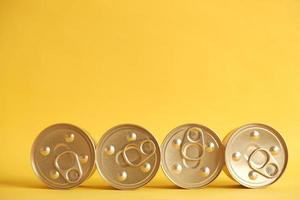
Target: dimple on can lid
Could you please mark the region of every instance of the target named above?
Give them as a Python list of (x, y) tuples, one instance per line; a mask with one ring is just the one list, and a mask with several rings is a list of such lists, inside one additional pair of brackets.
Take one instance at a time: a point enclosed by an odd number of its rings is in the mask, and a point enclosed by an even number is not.
[(274, 129), (269, 126), (262, 124), (255, 123), (242, 126), (232, 131), (224, 138), (223, 142), (225, 146), (225, 161), (226, 165), (224, 170), (227, 175), (244, 186), (250, 188), (260, 188), (271, 184), (278, 180), (285, 170), (288, 159), (288, 152), (286, 144), (281, 135)]
[(139, 126), (130, 124), (125, 124), (113, 127), (104, 134), (98, 143), (96, 149), (96, 166), (101, 176), (114, 187), (118, 189), (133, 189), (141, 187), (148, 183), (156, 174), (160, 165), (160, 149), (156, 140), (152, 134), (145, 129)]
[(31, 152), (31, 161), (34, 172), (39, 178), (51, 188), (60, 189), (64, 189), (73, 188), (79, 185), (93, 173), (95, 162), (95, 147), (93, 139), (84, 131), (78, 127), (70, 124), (60, 124), (52, 125), (43, 130), (34, 141)]
[(175, 184), (183, 188), (197, 188), (206, 186), (214, 180), (220, 173), (224, 164), (224, 149), (220, 139), (214, 131), (202, 125), (196, 124), (185, 124), (173, 129), (164, 140), (161, 146), (162, 154), (162, 168), (167, 177)]

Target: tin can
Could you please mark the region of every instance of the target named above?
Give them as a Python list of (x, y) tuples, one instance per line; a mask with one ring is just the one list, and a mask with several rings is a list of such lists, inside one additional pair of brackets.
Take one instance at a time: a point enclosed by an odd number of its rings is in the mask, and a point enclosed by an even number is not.
[(119, 125), (112, 128), (105, 133), (99, 141), (96, 148), (96, 166), (101, 176), (112, 186), (118, 189), (133, 189), (141, 187), (148, 183), (156, 174), (160, 165), (160, 148), (154, 136), (148, 131), (140, 126), (129, 124), (122, 125)]
[(253, 123), (242, 126), (232, 131), (224, 138), (223, 143), (225, 146), (225, 164), (224, 171), (228, 176), (242, 185), (249, 188), (260, 188), (271, 184), (278, 180), (286, 169), (288, 158), (288, 152), (286, 144), (283, 138), (276, 130), (269, 126), (257, 123)]
[(214, 180), (220, 173), (224, 164), (224, 149), (221, 141), (215, 132), (205, 126), (197, 124), (185, 124), (173, 129), (164, 140), (161, 146), (162, 154), (162, 168), (166, 176), (176, 185), (183, 188), (197, 188), (206, 186)]
[(34, 172), (42, 181), (50, 187), (56, 189), (66, 189), (73, 188), (81, 184), (85, 180), (94, 172), (95, 160), (95, 147), (93, 139), (84, 131), (78, 127), (70, 124), (62, 124), (55, 124), (44, 129), (35, 140), (32, 146), (31, 155), (31, 161)]

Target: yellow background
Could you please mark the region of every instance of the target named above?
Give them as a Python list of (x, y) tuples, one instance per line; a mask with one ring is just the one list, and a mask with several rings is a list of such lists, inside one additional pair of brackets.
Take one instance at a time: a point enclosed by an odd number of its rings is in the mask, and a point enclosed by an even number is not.
[[(294, 0), (220, 1), (176, 0), (98, 0), (90, 1), (68, 0), (22, 0), (18, 1), (0, 0), (0, 183), (0, 199), (76, 199), (83, 198), (106, 199), (114, 198), (141, 199), (219, 199), (223, 198), (268, 199), (299, 198), (300, 128), (299, 120), (300, 106), (300, 1)], [(192, 122), (204, 124), (217, 132), (222, 138), (232, 129), (246, 123), (257, 122), (269, 124), (282, 133), (287, 142), (289, 150), (289, 162), (286, 172), (280, 180), (270, 187), (252, 190), (242, 188), (222, 173), (215, 182), (203, 189), (193, 190), (178, 189), (160, 172), (146, 187), (132, 191), (120, 191), (112, 189), (96, 173), (80, 187), (73, 190), (61, 191), (47, 189), (34, 175), (30, 163), (30, 154), (31, 144), (40, 131), (47, 126), (58, 122), (66, 122), (75, 124), (87, 130), (97, 141), (106, 130), (119, 123), (134, 123), (143, 126), (154, 134), (160, 143), (171, 129), (184, 123)]]

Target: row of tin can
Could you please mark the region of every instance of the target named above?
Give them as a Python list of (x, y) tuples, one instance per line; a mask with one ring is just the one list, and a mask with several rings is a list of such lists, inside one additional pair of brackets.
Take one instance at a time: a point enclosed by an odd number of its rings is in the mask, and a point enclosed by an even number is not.
[(51, 188), (64, 189), (76, 187), (93, 174), (96, 165), (98, 172), (110, 185), (118, 189), (132, 189), (141, 187), (148, 183), (155, 175), (161, 165), (166, 176), (176, 185), (183, 188), (198, 188), (203, 187), (215, 180), (222, 170), (231, 178), (247, 188), (257, 188), (267, 186), (277, 181), (286, 169), (288, 158), (288, 151), (285, 141), (277, 131), (269, 126), (262, 124), (248, 124), (235, 129), (228, 134), (222, 142), (214, 131), (202, 125), (196, 124), (186, 124), (175, 128), (167, 135), (160, 147), (154, 136), (147, 130), (139, 126), (130, 124), (118, 125), (108, 130), (101, 138), (96, 147), (94, 141), (87, 132), (76, 126), (69, 124), (55, 124), (42, 131), (33, 143), (31, 154), (31, 162), (36, 175)]

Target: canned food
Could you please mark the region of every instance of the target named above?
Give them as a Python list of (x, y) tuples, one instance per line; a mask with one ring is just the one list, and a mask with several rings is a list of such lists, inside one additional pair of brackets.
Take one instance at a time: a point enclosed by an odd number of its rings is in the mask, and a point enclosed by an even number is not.
[(62, 189), (72, 188), (79, 185), (91, 175), (94, 170), (95, 156), (95, 146), (91, 137), (83, 130), (73, 125), (67, 124), (55, 124), (43, 130), (34, 141), (31, 152), (31, 159), (33, 170), (38, 177), (51, 188)]
[(193, 188), (204, 187), (214, 180), (220, 173), (224, 164), (224, 149), (220, 139), (214, 131), (202, 125), (196, 124), (185, 124), (173, 129), (164, 140), (161, 147), (162, 151), (162, 168), (167, 177), (175, 184), (183, 188)]
[(112, 128), (105, 133), (98, 143), (96, 149), (96, 165), (100, 175), (110, 183), (114, 187), (118, 189), (132, 189), (141, 187), (149, 182), (154, 177), (158, 170), (160, 165), (160, 151), (158, 143), (152, 134), (143, 128), (135, 125), (126, 124), (124, 125), (120, 125)]
[(247, 124), (234, 130), (227, 135), (223, 141), (225, 148), (225, 161), (226, 165), (224, 169), (225, 173), (234, 180), (246, 187), (253, 188), (257, 188), (269, 185), (278, 180), (283, 173), (287, 165), (288, 157), (288, 152), (286, 144), (281, 135), (275, 129), (263, 124)]

